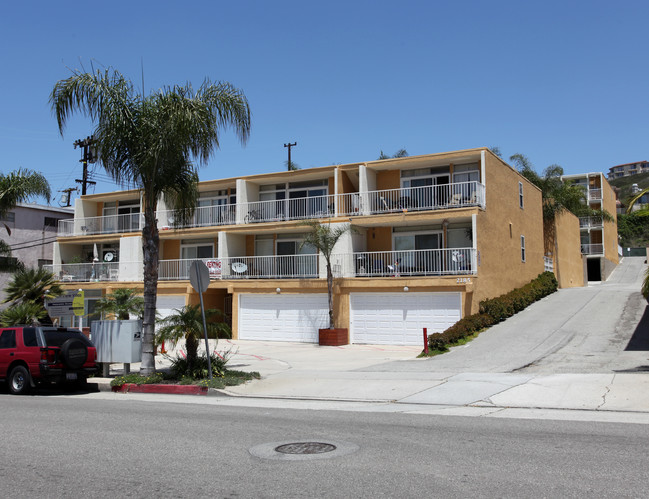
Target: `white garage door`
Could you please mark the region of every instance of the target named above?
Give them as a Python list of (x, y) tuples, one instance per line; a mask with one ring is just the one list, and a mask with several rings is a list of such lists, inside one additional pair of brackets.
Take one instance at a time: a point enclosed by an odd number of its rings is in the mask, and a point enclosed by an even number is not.
[(329, 327), (327, 294), (241, 294), (239, 298), (238, 327), (239, 339), (306, 342), (318, 343), (318, 329)]
[(461, 293), (422, 293), (351, 293), (350, 334), (352, 343), (374, 344), (423, 345), (423, 327), (427, 328), (428, 334), (445, 330), (461, 318)]

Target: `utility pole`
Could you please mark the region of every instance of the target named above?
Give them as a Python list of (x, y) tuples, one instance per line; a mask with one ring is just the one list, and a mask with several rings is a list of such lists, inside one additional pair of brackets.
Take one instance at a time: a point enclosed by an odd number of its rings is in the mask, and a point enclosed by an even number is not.
[(71, 193), (74, 192), (78, 192), (78, 188), (69, 188), (58, 191), (64, 193), (64, 194), (65, 195), (61, 196), (61, 202), (66, 203), (64, 207), (70, 207), (71, 205)]
[(83, 172), (82, 179), (75, 179), (76, 182), (82, 185), (82, 195), (86, 195), (87, 191), (87, 185), (94, 185), (97, 183), (88, 179), (88, 163), (94, 163), (96, 160), (92, 146), (94, 142), (94, 137), (91, 136), (84, 139), (80, 139), (74, 142), (74, 148), (83, 147), (83, 154), (82, 159), (78, 160), (83, 164)]
[(289, 171), (292, 170), (291, 153), (291, 147), (293, 147), (297, 145), (297, 142), (291, 143), (290, 142), (287, 144), (283, 144), (285, 145), (283, 146), (288, 148), (288, 169)]

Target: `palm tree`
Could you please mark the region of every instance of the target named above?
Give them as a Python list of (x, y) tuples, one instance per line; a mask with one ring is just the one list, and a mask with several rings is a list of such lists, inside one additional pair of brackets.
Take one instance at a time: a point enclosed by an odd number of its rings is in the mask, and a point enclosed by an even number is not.
[[(157, 342), (160, 343), (164, 341), (174, 346), (177, 342), (184, 338), (187, 358), (187, 368), (189, 373), (193, 373), (196, 363), (198, 347), (200, 340), (204, 336), (201, 309), (199, 305), (193, 306), (189, 305), (179, 309), (175, 309), (173, 314), (168, 316), (161, 321), (162, 327), (159, 328), (157, 336)], [(228, 325), (223, 322), (206, 322), (208, 333), (208, 337), (217, 338), (219, 334), (231, 337), (231, 331)], [(205, 312), (206, 321), (217, 316), (223, 316), (222, 311), (215, 309), (207, 309)], [(207, 351), (207, 356), (211, 353)]]
[(0, 217), (3, 217), (19, 203), (26, 201), (35, 196), (43, 196), (49, 204), (51, 193), (50, 188), (46, 179), (42, 174), (25, 169), (19, 169), (6, 175), (0, 172)]
[(137, 296), (137, 290), (128, 288), (118, 288), (111, 294), (105, 296), (96, 302), (94, 311), (97, 313), (114, 315), (117, 320), (128, 320), (131, 314), (141, 317), (144, 309), (144, 300), (141, 296)]
[[(4, 218), (18, 203), (26, 201), (34, 197), (41, 196), (45, 198), (49, 204), (51, 193), (50, 188), (46, 179), (42, 174), (25, 169), (19, 169), (8, 174), (0, 173), (0, 218)], [(0, 256), (8, 257), (0, 259), (0, 271), (15, 271), (23, 266), (17, 259), (11, 259), (11, 247), (4, 241), (0, 240)], [(4, 225), (9, 235), (11, 234), (10, 228), (5, 224)]]
[(6, 297), (3, 303), (11, 302), (15, 305), (23, 303), (32, 303), (41, 304), (44, 308), (44, 300), (55, 298), (63, 293), (63, 289), (58, 282), (54, 274), (42, 268), (38, 269), (30, 268), (32, 269), (21, 269), (16, 272), (8, 283), (5, 288)]
[(247, 141), (250, 131), (250, 111), (248, 102), (242, 91), (225, 82), (212, 83), (207, 79), (196, 92), (191, 85), (166, 87), (145, 95), (136, 92), (132, 83), (117, 71), (110, 68), (92, 73), (72, 72), (72, 76), (56, 83), (50, 97), (51, 106), (56, 115), (59, 129), (62, 134), (68, 118), (76, 112), (84, 113), (97, 123), (94, 134), (98, 161), (112, 178), (121, 185), (140, 189), (142, 193), (144, 220), (142, 235), (144, 270), (144, 296), (143, 337), (141, 375), (150, 375), (156, 370), (153, 347), (158, 276), (159, 236), (156, 220), (157, 202), (164, 195), (166, 205), (176, 211), (175, 219), (182, 223), (191, 216), (196, 205), (198, 174), (193, 159), (203, 166), (219, 144), (219, 134), (223, 128), (232, 127), (243, 145)]
[(47, 315), (47, 313), (43, 306), (37, 303), (24, 302), (7, 308), (0, 313), (0, 325), (4, 327), (9, 327), (19, 325), (38, 325)]
[(300, 246), (300, 250), (306, 245), (310, 245), (316, 248), (325, 259), (326, 263), (329, 313), (329, 329), (334, 329), (335, 325), (333, 307), (333, 276), (331, 264), (331, 257), (335, 246), (338, 240), (347, 232), (353, 230), (351, 225), (347, 225), (331, 228), (330, 224), (322, 224), (315, 222), (305, 222), (304, 225), (310, 226), (311, 230), (304, 238)]
[(409, 155), (405, 148), (401, 148), (403, 149), (399, 149), (396, 153), (391, 156), (385, 154), (381, 149), (380, 154), (378, 160), (395, 158), (399, 158), (408, 157)]

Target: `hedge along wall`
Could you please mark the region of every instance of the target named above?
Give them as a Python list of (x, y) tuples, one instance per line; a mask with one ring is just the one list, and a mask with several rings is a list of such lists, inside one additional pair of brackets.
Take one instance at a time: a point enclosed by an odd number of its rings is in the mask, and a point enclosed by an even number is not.
[(527, 307), (531, 304), (556, 291), (559, 286), (553, 272), (544, 272), (525, 286), (513, 290), (498, 297), (482, 301), (479, 307), (479, 313), (465, 317), (443, 332), (431, 334), (428, 339), (430, 350), (447, 351), (449, 346), (479, 331), (502, 321)]

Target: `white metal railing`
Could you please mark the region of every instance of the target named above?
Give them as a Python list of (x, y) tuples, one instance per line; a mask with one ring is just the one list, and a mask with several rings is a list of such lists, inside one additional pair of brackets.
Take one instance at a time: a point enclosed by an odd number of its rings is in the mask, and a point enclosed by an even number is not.
[(601, 188), (589, 188), (588, 192), (588, 196), (590, 200), (600, 200), (602, 197), (602, 192)]
[(59, 220), (58, 231), (58, 236), (79, 236), (101, 234), (116, 233), (137, 232), (141, 230), (143, 226), (143, 214), (137, 213), (135, 214), (127, 214), (80, 218)]
[(603, 254), (604, 252), (604, 248), (603, 244), (586, 244), (582, 243), (581, 246), (581, 252), (582, 254), (591, 255), (596, 255)]
[(339, 196), (338, 210), (340, 216), (368, 215), (375, 214), (443, 209), (477, 206), (484, 206), (485, 196), (484, 185), (476, 181), (447, 184), (372, 191), (362, 193), (344, 194)]
[(544, 271), (554, 272), (553, 271), (553, 258), (552, 258), (545, 256), (544, 257)]
[[(124, 266), (137, 266), (142, 267), (142, 263), (128, 262), (112, 262), (108, 263), (104, 262), (97, 263), (50, 264), (42, 266), (47, 270), (53, 273), (58, 280), (64, 282), (82, 282), (105, 281), (120, 281), (120, 265)], [(141, 279), (142, 272), (136, 273), (135, 275), (123, 280), (137, 280)]]
[[(264, 256), (248, 257), (216, 258), (199, 259), (209, 267), (211, 279), (252, 279), (313, 278), (318, 278), (318, 255), (314, 254), (299, 255)], [(185, 259), (183, 260), (161, 260), (159, 268), (159, 280), (184, 280), (189, 279), (189, 270), (195, 259)]]
[(470, 248), (449, 248), (447, 249), (401, 250), (396, 251), (354, 252), (351, 260), (345, 257), (348, 255), (336, 255), (332, 260), (335, 276), (376, 277), (423, 276), (448, 275), (472, 275), (477, 273), (476, 249)]
[(322, 218), (330, 217), (334, 216), (335, 202), (335, 195), (326, 195), (301, 198), (250, 202), (241, 204), (240, 216), (242, 217), (240, 223), (253, 223), (292, 220)]
[(183, 223), (177, 219), (177, 213), (173, 210), (162, 210), (157, 212), (158, 226), (159, 230), (164, 230), (176, 228), (184, 228), (210, 226), (232, 225), (236, 223), (236, 204), (227, 204), (225, 205), (216, 205), (197, 207), (189, 220)]
[(601, 217), (579, 217), (580, 228), (595, 228), (603, 226), (603, 222)]

